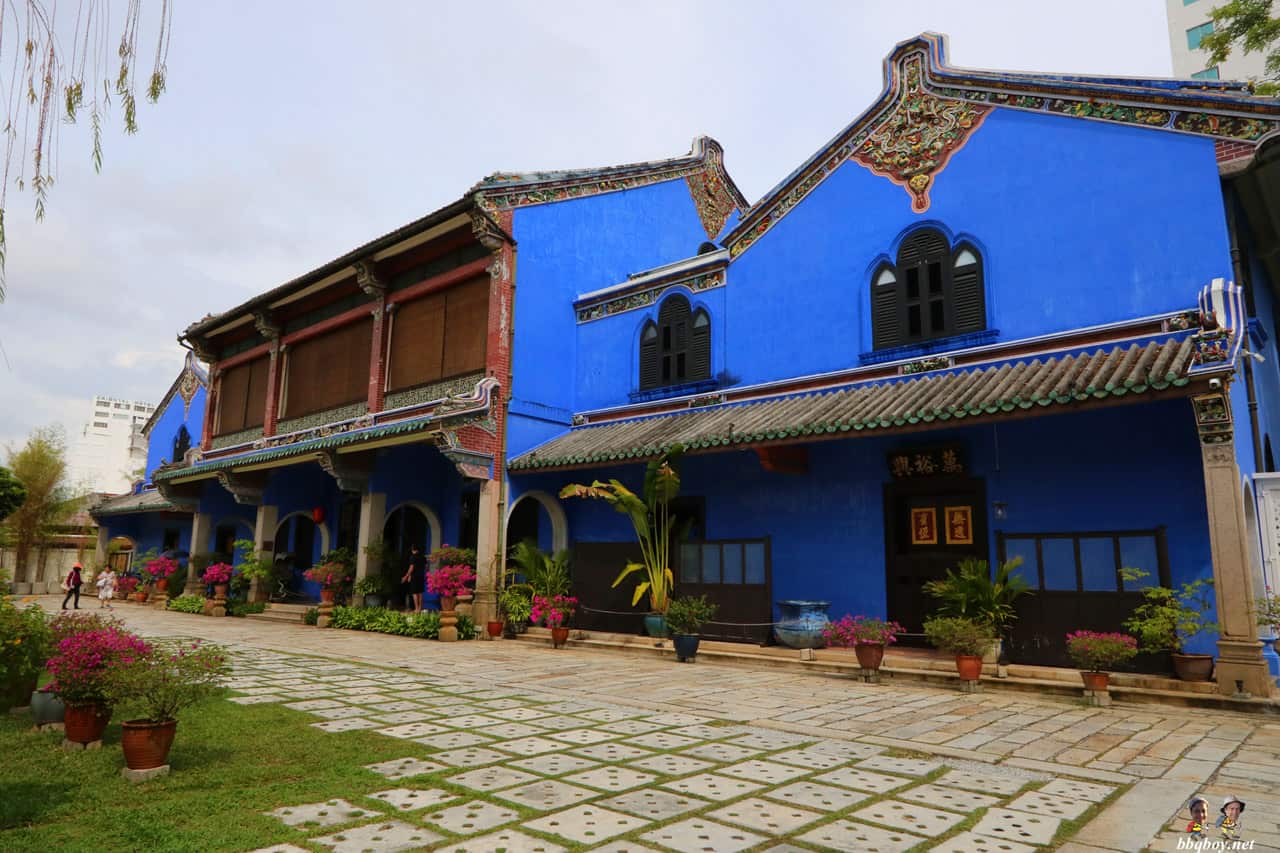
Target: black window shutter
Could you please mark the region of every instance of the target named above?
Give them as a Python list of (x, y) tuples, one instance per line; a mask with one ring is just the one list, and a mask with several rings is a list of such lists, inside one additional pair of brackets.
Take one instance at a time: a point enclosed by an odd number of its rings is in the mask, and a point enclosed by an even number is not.
[(646, 390), (658, 387), (660, 383), (659, 376), (659, 337), (656, 326), (651, 321), (642, 332), (639, 357), (640, 367), (640, 390)]
[(692, 336), (691, 363), (689, 378), (692, 382), (711, 378), (711, 330), (709, 318), (705, 311), (699, 310), (694, 318)]
[(879, 349), (895, 346), (901, 342), (901, 331), (898, 300), (898, 289), (896, 284), (873, 286), (872, 296), (873, 349)]
[(956, 267), (953, 271), (953, 307), (955, 322), (955, 330), (956, 334), (980, 331), (986, 328), (985, 299), (982, 264), (978, 262)]

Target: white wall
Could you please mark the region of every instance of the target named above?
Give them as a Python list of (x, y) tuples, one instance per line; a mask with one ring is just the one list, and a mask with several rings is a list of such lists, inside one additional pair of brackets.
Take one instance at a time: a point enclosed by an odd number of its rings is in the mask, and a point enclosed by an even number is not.
[[(1196, 0), (1187, 4), (1182, 0), (1165, 0), (1166, 5), (1174, 78), (1190, 78), (1192, 74), (1207, 69), (1211, 64), (1207, 55), (1202, 49), (1193, 51), (1188, 48), (1187, 30), (1209, 21), (1211, 12), (1227, 0)], [(1219, 68), (1219, 80), (1248, 80), (1262, 77), (1265, 69), (1265, 53), (1244, 54), (1236, 50)], [(1272, 3), (1272, 16), (1276, 15), (1276, 2)]]

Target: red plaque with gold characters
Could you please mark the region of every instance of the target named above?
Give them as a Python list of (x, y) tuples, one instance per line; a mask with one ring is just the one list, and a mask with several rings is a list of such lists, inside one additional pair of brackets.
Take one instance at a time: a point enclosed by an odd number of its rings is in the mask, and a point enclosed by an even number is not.
[(945, 540), (947, 545), (973, 545), (972, 506), (950, 506), (945, 508), (945, 517), (946, 529)]
[(912, 532), (911, 541), (912, 545), (937, 544), (938, 538), (936, 510), (931, 508), (915, 508), (911, 509)]

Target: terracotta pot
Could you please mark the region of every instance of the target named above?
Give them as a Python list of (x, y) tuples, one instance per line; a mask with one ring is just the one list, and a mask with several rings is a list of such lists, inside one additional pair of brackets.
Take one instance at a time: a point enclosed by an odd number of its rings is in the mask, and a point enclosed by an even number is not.
[(229, 584), (214, 584), (214, 590), (215, 598), (223, 598), (225, 599), (228, 593)]
[(441, 611), (445, 612), (454, 611), (457, 603), (457, 596), (447, 596), (443, 595), (439, 597)]
[(857, 643), (854, 647), (855, 654), (861, 668), (867, 670), (878, 670), (883, 660), (885, 649), (884, 644), (877, 644)]
[(1107, 692), (1109, 680), (1109, 672), (1097, 671), (1081, 671), (1080, 674), (1086, 690), (1094, 692)]
[(976, 681), (980, 679), (982, 667), (982, 657), (975, 655), (956, 655), (956, 667), (961, 679), (967, 681)]
[(486, 624), (486, 629), (490, 638), (496, 638), (503, 632), (504, 623), (499, 620), (489, 620)]
[(161, 579), (156, 581), (155, 586), (157, 592), (167, 592), (169, 580), (165, 579)]
[(1172, 657), (1175, 673), (1180, 680), (1189, 681), (1208, 681), (1212, 680), (1214, 665), (1213, 655), (1172, 653)]
[(111, 708), (103, 703), (89, 703), (85, 704), (70, 705), (66, 707), (64, 719), (66, 740), (77, 743), (90, 743), (101, 739), (112, 713)]
[(332, 604), (335, 600), (335, 590), (331, 589), (322, 589), (320, 595), (320, 599), (322, 603)]
[(567, 641), (569, 634), (569, 629), (564, 627), (554, 627), (550, 629), (553, 642), (553, 647), (558, 648), (564, 645)]
[(148, 592), (135, 592), (134, 597), (137, 602), (141, 603), (145, 603), (148, 598)]
[(134, 770), (147, 770), (165, 765), (176, 731), (176, 720), (155, 723), (148, 721), (141, 720), (122, 722), (121, 744), (127, 768)]

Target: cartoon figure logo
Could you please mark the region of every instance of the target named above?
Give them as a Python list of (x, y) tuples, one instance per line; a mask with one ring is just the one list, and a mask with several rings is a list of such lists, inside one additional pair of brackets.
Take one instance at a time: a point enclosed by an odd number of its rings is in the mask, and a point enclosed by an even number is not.
[(1215, 825), (1219, 828), (1224, 839), (1233, 840), (1239, 840), (1242, 825), (1241, 816), (1246, 806), (1245, 802), (1234, 796), (1229, 796), (1225, 798)]
[(1188, 825), (1186, 831), (1193, 839), (1198, 840), (1205, 839), (1205, 826), (1208, 821), (1208, 815), (1209, 803), (1205, 797), (1197, 795), (1190, 800), (1189, 808), (1192, 819)]

